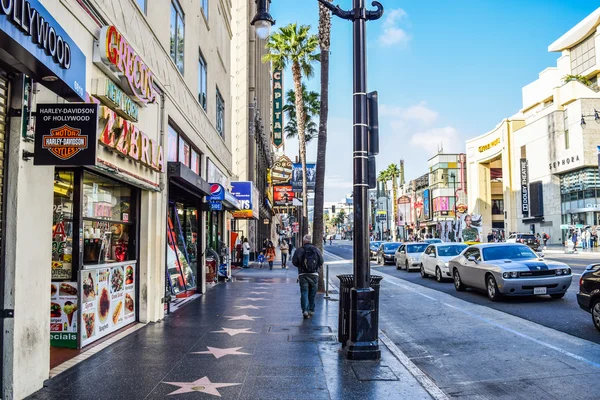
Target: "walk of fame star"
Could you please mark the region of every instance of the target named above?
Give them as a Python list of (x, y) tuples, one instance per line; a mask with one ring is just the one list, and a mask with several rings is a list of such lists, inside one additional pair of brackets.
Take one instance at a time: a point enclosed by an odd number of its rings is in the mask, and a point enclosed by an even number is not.
[(238, 334), (245, 334), (243, 333), (254, 334), (258, 332), (249, 331), (250, 328), (232, 329), (234, 328), (222, 328), (222, 330), (220, 331), (210, 331), (213, 333), (226, 333), (230, 335), (230, 336), (234, 336)]
[(210, 354), (214, 355), (216, 359), (218, 359), (227, 355), (250, 355), (250, 353), (241, 352), (238, 350), (242, 349), (242, 347), (230, 348), (226, 348), (224, 349), (211, 347), (207, 346), (208, 351), (194, 352), (190, 353), (193, 354)]
[(247, 306), (235, 306), (236, 308), (241, 309), (257, 309), (265, 308), (265, 306), (245, 305)]
[(185, 393), (198, 392), (205, 393), (219, 397), (221, 397), (221, 395), (218, 391), (219, 388), (241, 385), (241, 383), (214, 383), (210, 381), (206, 376), (193, 382), (162, 382), (166, 384), (180, 387), (179, 389), (173, 392), (168, 394), (169, 395), (181, 394)]
[(257, 301), (268, 300), (265, 298), (257, 298), (249, 297), (242, 300), (246, 300), (253, 301)]
[(263, 318), (261, 317), (251, 317), (245, 314), (244, 315), (238, 316), (226, 316), (224, 317), (229, 319), (229, 321), (240, 320), (244, 320), (253, 321), (258, 318)]
[(250, 292), (250, 294), (254, 294), (258, 295), (262, 294), (266, 294), (269, 292), (260, 291), (256, 291), (258, 292), (252, 291), (254, 292)]

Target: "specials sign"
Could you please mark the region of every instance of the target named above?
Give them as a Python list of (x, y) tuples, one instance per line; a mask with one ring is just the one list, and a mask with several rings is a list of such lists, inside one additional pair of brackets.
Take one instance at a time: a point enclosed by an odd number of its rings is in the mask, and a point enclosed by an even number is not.
[(528, 167), (528, 163), (526, 159), (522, 158), (520, 160), (520, 166), (521, 188), (521, 195), (522, 205), (521, 209), (523, 216), (529, 216), (529, 198)]
[(143, 105), (155, 102), (157, 97), (157, 93), (154, 87), (154, 76), (152, 72), (133, 48), (115, 26), (104, 26), (101, 30), (99, 40), (96, 42), (94, 56), (94, 63), (106, 73), (112, 76), (118, 81), (122, 82), (122, 87), (138, 104)]
[(72, 166), (95, 165), (96, 161), (96, 148), (95, 141), (97, 126), (98, 108), (96, 104), (37, 104), (37, 111), (35, 135), (34, 165)]
[(273, 142), (276, 147), (281, 147), (283, 144), (283, 100), (284, 102), (283, 93), (283, 72), (279, 69), (275, 69), (273, 73)]

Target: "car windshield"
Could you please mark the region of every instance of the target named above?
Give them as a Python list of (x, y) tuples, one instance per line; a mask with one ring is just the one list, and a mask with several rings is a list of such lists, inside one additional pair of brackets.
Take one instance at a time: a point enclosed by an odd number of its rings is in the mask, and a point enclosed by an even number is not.
[(382, 242), (372, 242), (371, 241), (370, 246), (374, 248), (379, 248), (379, 246), (380, 246)]
[(535, 239), (535, 236), (533, 235), (521, 235), (520, 238), (525, 239)]
[(483, 259), (487, 261), (494, 260), (504, 259), (515, 260), (519, 260), (537, 258), (536, 254), (528, 247), (519, 245), (520, 246), (495, 246), (482, 249)]
[(395, 251), (400, 245), (400, 243), (387, 243), (389, 244), (384, 244), (384, 251)]
[(428, 245), (427, 243), (422, 243), (424, 244), (416, 244), (408, 245), (407, 248), (407, 252), (410, 253), (419, 253), (424, 252)]
[(455, 256), (459, 255), (464, 249), (468, 247), (467, 245), (449, 245), (445, 246), (438, 246), (437, 249), (438, 255), (442, 257)]
[(424, 241), (424, 242), (429, 243), (442, 243), (442, 240), (440, 239), (427, 239), (425, 240)]

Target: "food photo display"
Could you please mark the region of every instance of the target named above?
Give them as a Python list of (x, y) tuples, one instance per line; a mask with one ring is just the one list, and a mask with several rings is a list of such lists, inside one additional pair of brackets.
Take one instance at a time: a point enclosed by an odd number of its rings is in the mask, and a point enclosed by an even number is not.
[(77, 282), (52, 282), (50, 286), (51, 301), (50, 306), (50, 320), (51, 346), (73, 348), (77, 348), (77, 337), (78, 319), (77, 314), (78, 308), (77, 303), (78, 295)]

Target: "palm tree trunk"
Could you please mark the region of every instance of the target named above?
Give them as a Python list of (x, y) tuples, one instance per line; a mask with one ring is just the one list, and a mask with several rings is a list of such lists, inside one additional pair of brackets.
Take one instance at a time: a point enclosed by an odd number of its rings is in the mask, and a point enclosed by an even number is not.
[(392, 175), (392, 192), (393, 192), (392, 196), (393, 215), (394, 215), (393, 224), (393, 240), (397, 242), (397, 227), (396, 229), (398, 216), (397, 203), (397, 186), (396, 177)]
[(302, 166), (302, 198), (303, 204), (302, 208), (303, 212), (302, 236), (308, 233), (308, 209), (307, 186), (306, 150), (305, 126), (306, 120), (303, 97), (301, 82), (301, 68), (299, 62), (294, 62), (292, 65), (292, 69), (296, 101), (296, 107), (297, 123), (300, 155), (300, 159)]

